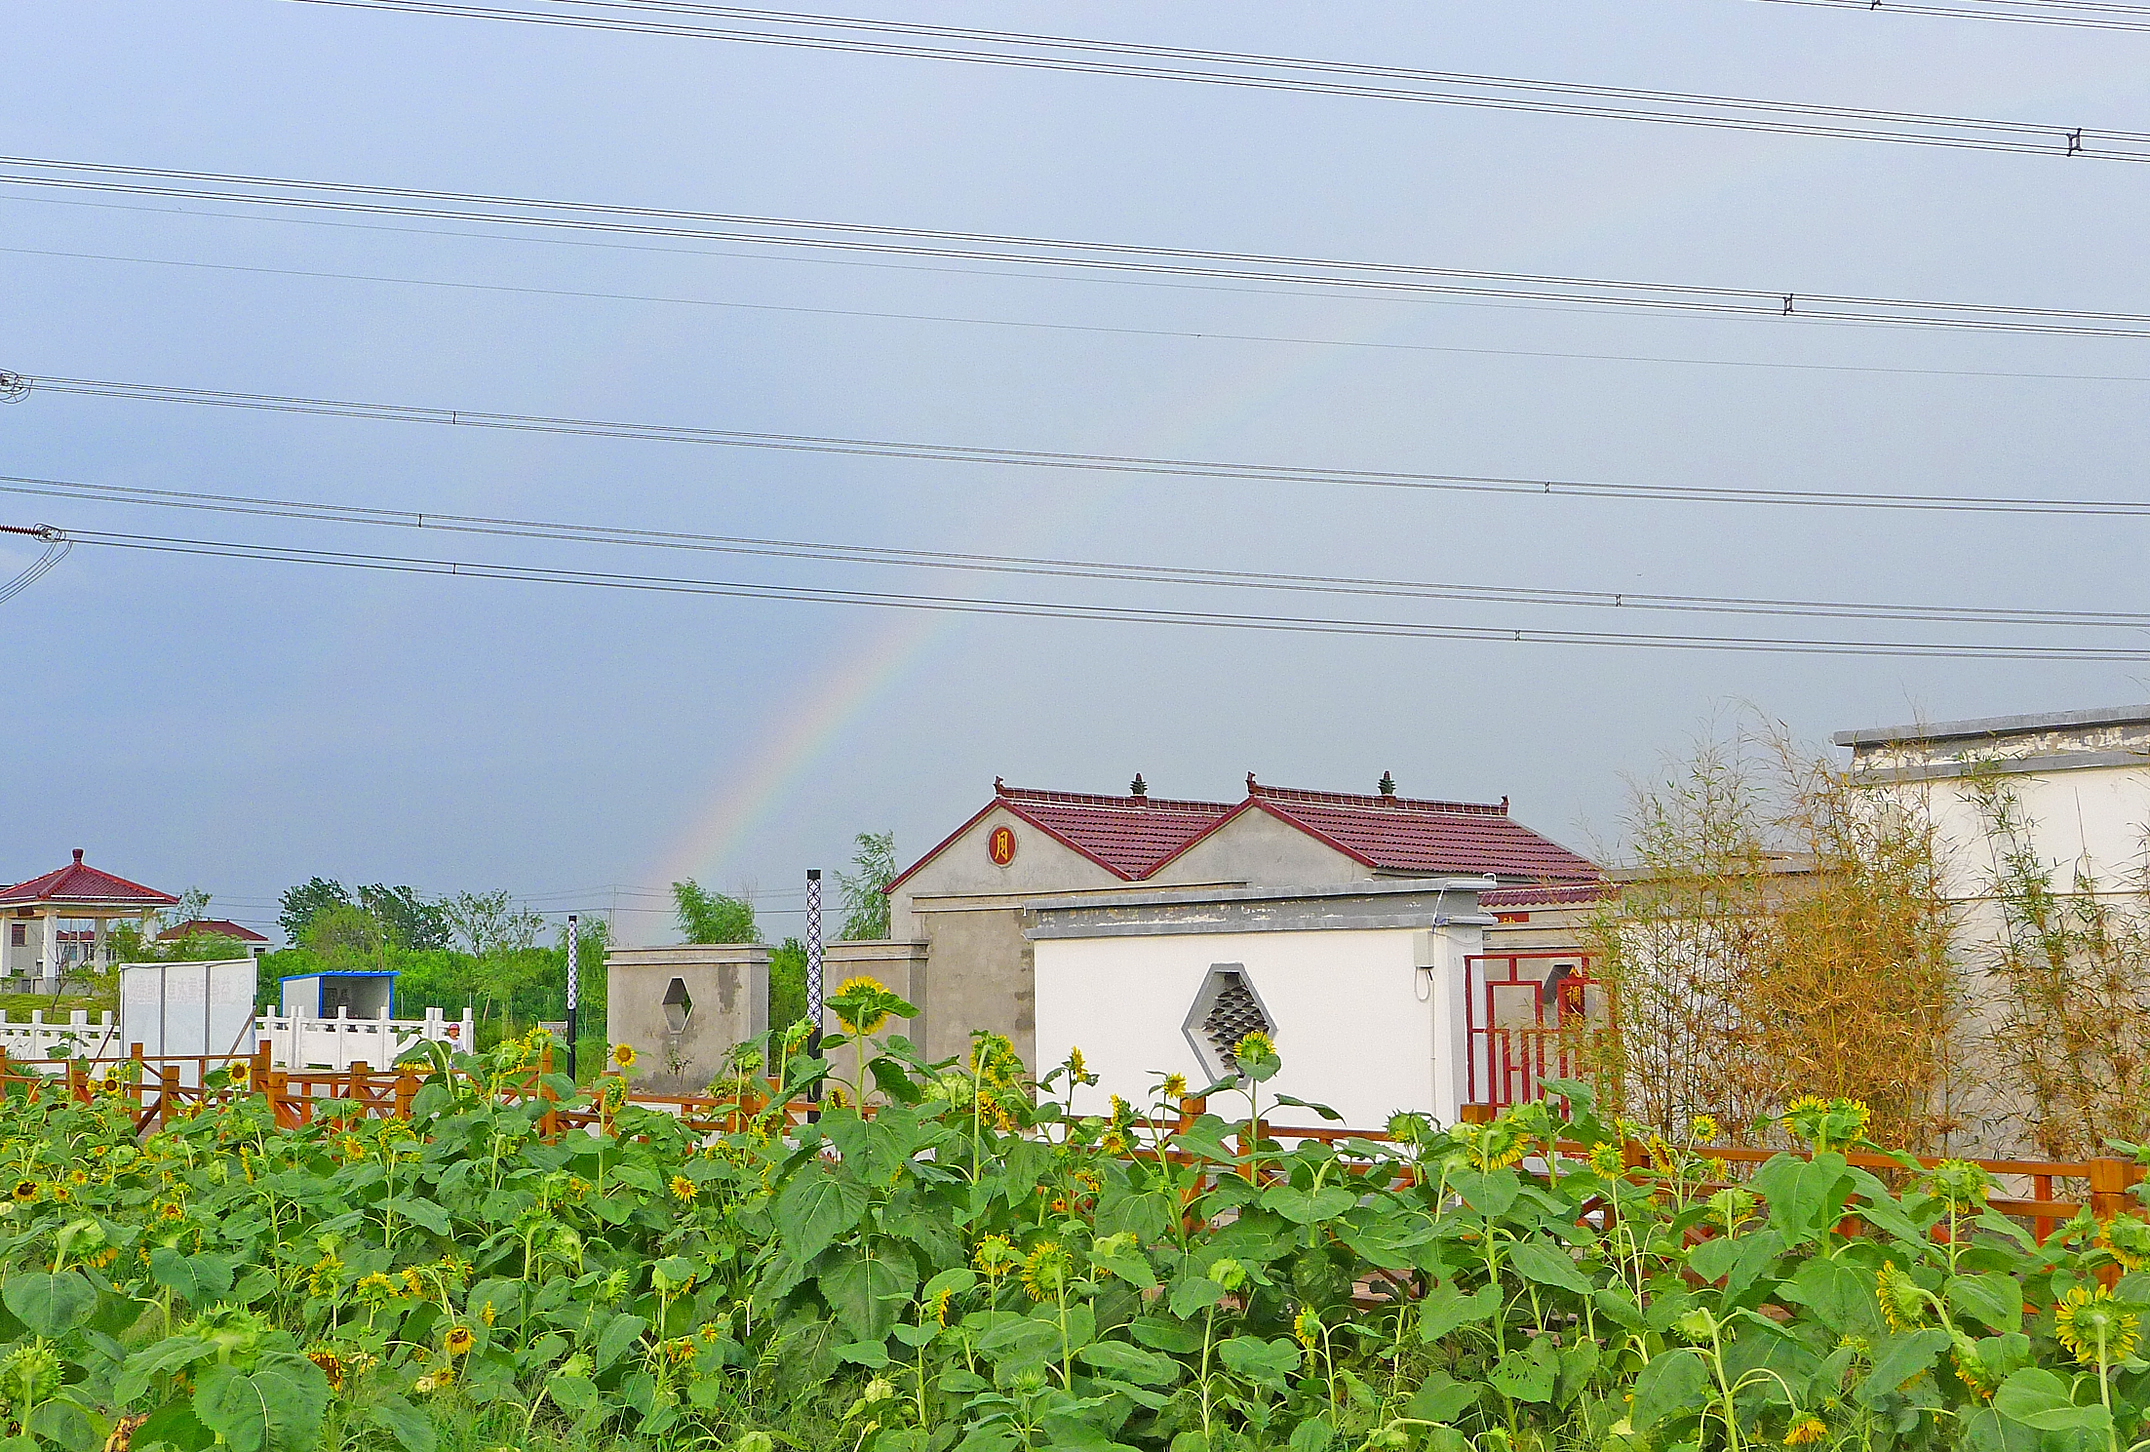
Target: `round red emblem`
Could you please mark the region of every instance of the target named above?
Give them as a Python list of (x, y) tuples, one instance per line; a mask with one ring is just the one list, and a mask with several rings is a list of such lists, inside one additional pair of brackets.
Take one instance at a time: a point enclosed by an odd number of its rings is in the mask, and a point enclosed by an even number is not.
[(988, 838), (988, 856), (995, 865), (1004, 867), (1012, 863), (1017, 853), (1017, 836), (1010, 827), (1003, 825), (995, 828)]

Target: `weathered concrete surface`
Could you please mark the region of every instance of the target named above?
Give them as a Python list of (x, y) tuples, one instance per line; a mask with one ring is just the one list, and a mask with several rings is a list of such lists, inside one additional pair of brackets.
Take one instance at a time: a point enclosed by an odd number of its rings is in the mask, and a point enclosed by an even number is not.
[[(722, 1069), (725, 1056), (739, 1042), (762, 1036), (768, 1029), (770, 948), (760, 943), (616, 949), (607, 956), (609, 1042), (631, 1044), (639, 1057), (630, 1077), (635, 1087), (657, 1094), (699, 1094)], [(667, 1005), (666, 998), (676, 981), (691, 1006)]]

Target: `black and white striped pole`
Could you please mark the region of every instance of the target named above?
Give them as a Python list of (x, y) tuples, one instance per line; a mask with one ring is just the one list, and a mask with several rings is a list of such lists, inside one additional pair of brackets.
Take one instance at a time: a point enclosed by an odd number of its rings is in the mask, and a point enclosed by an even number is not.
[[(808, 869), (806, 875), (806, 925), (805, 929), (807, 1013), (811, 1024), (808, 1046), (809, 1056), (819, 1057), (821, 1047), (824, 1000), (822, 923), (822, 885), (820, 869)], [(818, 1102), (822, 1096), (820, 1080), (816, 1080), (809, 1092), (812, 1100)]]
[(566, 949), (566, 1012), (567, 1070), (571, 1079), (577, 1079), (577, 1048), (579, 1036), (578, 1010), (579, 1006), (579, 968), (578, 964), (579, 926), (579, 915), (570, 913), (567, 918)]

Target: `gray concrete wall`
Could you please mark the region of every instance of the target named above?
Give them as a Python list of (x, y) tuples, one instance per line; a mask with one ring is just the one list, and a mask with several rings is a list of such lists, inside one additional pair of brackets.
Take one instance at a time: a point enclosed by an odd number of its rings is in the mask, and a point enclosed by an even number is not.
[[(894, 1019), (873, 1039), (880, 1043), (893, 1034), (910, 1038), (922, 1057), (929, 1060), (946, 1056), (932, 1051), (933, 1000), (928, 975), (928, 944), (922, 941), (866, 940), (829, 942), (824, 949), (824, 983), (826, 995), (835, 995), (848, 978), (869, 975), (919, 1009), (919, 1013), (910, 1020)], [(834, 1013), (823, 1012), (823, 1033), (842, 1032)], [(851, 1051), (846, 1048), (836, 1056), (846, 1075), (850, 1072)]]
[[(1033, 896), (1121, 884), (1125, 880), (997, 805), (891, 894), (891, 936), (897, 940), (920, 940), (928, 935), (916, 917), (918, 899), (939, 896)], [(993, 863), (986, 848), (993, 830), (1006, 825), (1016, 834), (1017, 850), (1014, 860), (1005, 867)]]
[(1164, 886), (1200, 884), (1235, 884), (1264, 887), (1321, 887), (1372, 878), (1372, 872), (1362, 864), (1260, 809), (1243, 811), (1199, 841), (1141, 885)]
[[(759, 943), (616, 949), (607, 956), (609, 1041), (633, 1045), (639, 1058), (630, 1078), (636, 1087), (658, 1094), (700, 1094), (721, 1070), (726, 1055), (737, 1043), (763, 1035), (768, 1029), (770, 948)], [(682, 984), (692, 1005), (676, 1029), (666, 1012), (665, 997), (675, 979)]]
[(969, 1053), (971, 1031), (983, 1029), (1007, 1035), (1024, 1062), (1035, 1068), (1035, 993), (1031, 944), (1024, 936), (1020, 903), (1011, 902), (986, 905), (928, 903), (919, 915), (930, 954), (932, 1014), (931, 1035), (923, 1042), (930, 1058)]

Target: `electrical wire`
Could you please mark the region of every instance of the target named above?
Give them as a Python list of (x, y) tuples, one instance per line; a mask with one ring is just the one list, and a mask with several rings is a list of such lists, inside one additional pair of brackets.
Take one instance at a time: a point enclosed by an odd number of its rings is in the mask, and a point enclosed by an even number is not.
[(651, 529), (614, 524), (582, 524), (291, 500), (0, 474), (0, 493), (281, 519), (771, 558), (1161, 585), (1383, 598), (1701, 613), (2048, 627), (2150, 628), (2150, 612), (2083, 611), (1717, 596), (1425, 581), (944, 551)]
[(28, 388), (63, 394), (379, 421), (788, 452), (1163, 477), (1204, 478), (1297, 486), (1401, 489), (1485, 494), (1990, 514), (2141, 517), (2150, 514), (2150, 501), (2109, 498), (2060, 498), (1830, 489), (1784, 489), (1729, 485), (1678, 485), (1265, 464), (1075, 451), (1023, 450), (989, 446), (724, 429), (211, 390), (159, 384), (0, 372), (0, 386), (12, 377)]
[(2150, 663), (2150, 647), (1971, 644), (1927, 641), (1876, 641), (1534, 629), (1386, 620), (1293, 616), (858, 590), (656, 575), (638, 572), (577, 570), (107, 531), (67, 530), (67, 537), (84, 545), (155, 553), (287, 563), (394, 573), (550, 584), (665, 594), (844, 605), (977, 616), (1171, 626), (1316, 636), (1570, 645), (1745, 653), (1950, 659)]
[(0, 526), (0, 534), (31, 537), (42, 540), (47, 546), (37, 561), (11, 580), (0, 586), (0, 603), (4, 603), (48, 574), (71, 551), (72, 542), (51, 526), (40, 525), (34, 527)]
[(659, 0), (555, 0), (545, 8), (422, 0), (292, 0), (316, 6), (636, 34), (1287, 92), (1743, 131), (1993, 151), (2150, 161), (2150, 134), (2113, 131), (2093, 135), (2078, 127), (1649, 89), (1608, 86), (1259, 54)]
[(127, 264), (315, 280), (341, 281), (582, 300), (612, 301), (823, 317), (928, 323), (1205, 342), (1245, 342), (1292, 346), (1477, 356), (1902, 376), (2075, 382), (2150, 383), (2150, 375), (2041, 372), (2021, 370), (1932, 368), (1535, 349), (1517, 349), (1227, 331), (1144, 328), (1024, 319), (815, 307), (660, 294), (627, 293), (273, 267), (194, 260), (0, 246), (0, 254)]
[(1658, 283), (1063, 239), (615, 205), (20, 157), (0, 156), (0, 186), (184, 198), (275, 209), (452, 220), (510, 227), (717, 241), (813, 251), (1009, 264), (1073, 274), (1255, 282), (1398, 297), (1481, 298), (1706, 315), (1929, 327), (2072, 337), (2150, 338), (2150, 314)]
[(2073, 0), (2060, 4), (2041, 4), (2036, 0), (1996, 0), (1992, 8), (1919, 2), (1915, 0), (1765, 0), (1765, 3), (1792, 4), (1816, 8), (1847, 9), (1893, 15), (1966, 19), (2121, 32), (2150, 33), (2150, 6), (2091, 3), (2087, 0)]

